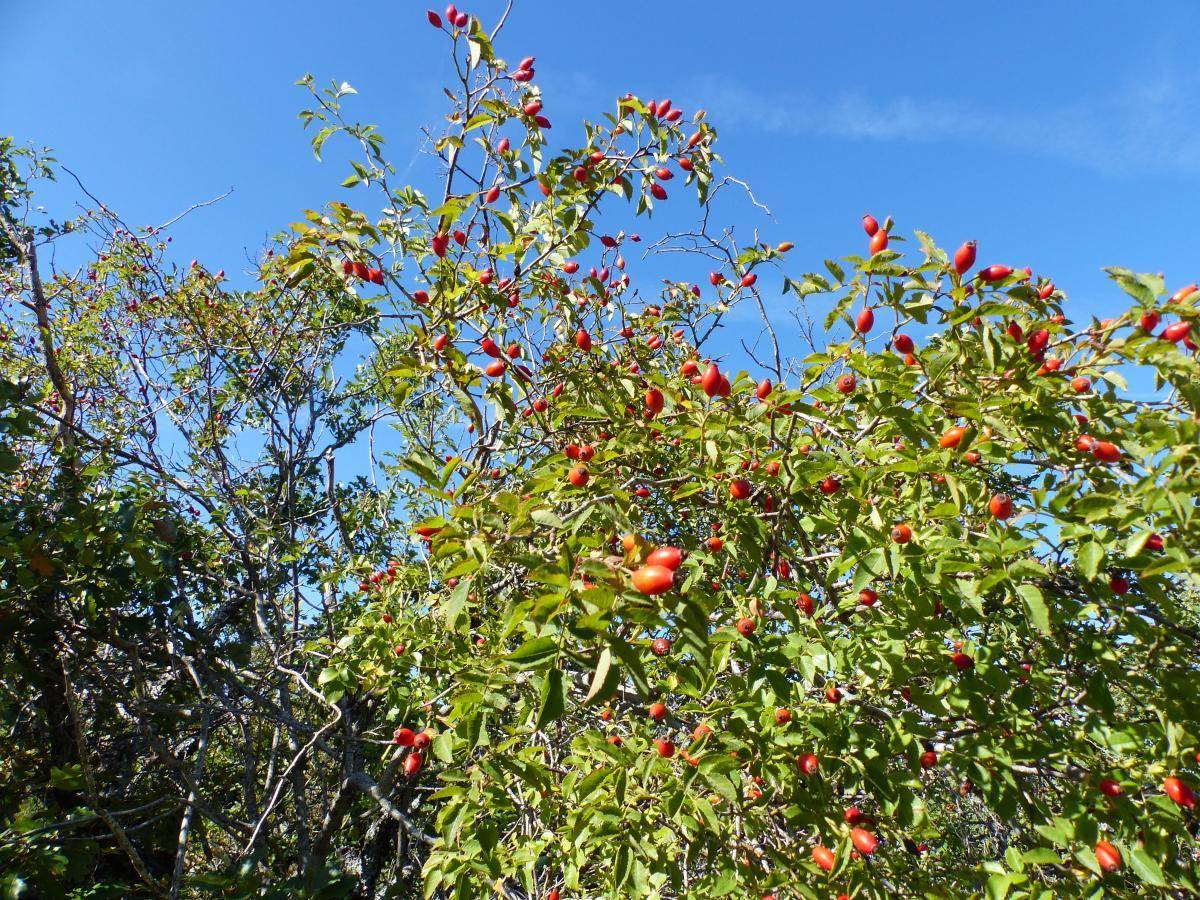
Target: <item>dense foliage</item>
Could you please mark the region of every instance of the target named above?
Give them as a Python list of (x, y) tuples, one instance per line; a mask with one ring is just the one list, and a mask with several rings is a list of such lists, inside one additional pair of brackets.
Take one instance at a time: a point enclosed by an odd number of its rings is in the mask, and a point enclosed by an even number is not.
[[(332, 141), (356, 148), (344, 200), (307, 213), (263, 252), (252, 280), (173, 261), (169, 227), (133, 227), (101, 203), (63, 221), (40, 212), (36, 186), (57, 171), (47, 155), (0, 142), (3, 327), (0, 366), (0, 887), (12, 897), (598, 897), (1180, 896), (1200, 891), (1194, 787), (1199, 771), (1200, 374), (1190, 336), (1200, 317), (1195, 285), (1169, 293), (1161, 277), (1109, 270), (1131, 303), (1120, 317), (1089, 322), (1048, 279), (938, 245), (867, 216), (863, 252), (806, 274), (792, 269), (789, 244), (745, 243), (714, 223), (721, 193), (744, 187), (720, 173), (716, 131), (701, 114), (626, 95), (573, 145), (554, 149), (532, 59), (503, 61), (480, 21), (451, 9), (428, 18), (448, 43), (459, 75), (445, 132), (434, 143), (440, 194), (397, 185), (378, 130), (345, 118), (350, 85), (302, 80), (317, 159)], [(629, 223), (696, 197), (696, 228), (643, 241)], [(712, 347), (736, 308), (757, 338), (723, 358)], [(679, 279), (638, 285), (634, 252), (646, 266), (679, 266)]]

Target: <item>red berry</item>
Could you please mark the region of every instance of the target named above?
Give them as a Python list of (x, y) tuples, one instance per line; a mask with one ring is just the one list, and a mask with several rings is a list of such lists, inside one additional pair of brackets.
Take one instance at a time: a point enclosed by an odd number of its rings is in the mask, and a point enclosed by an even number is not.
[(836, 857), (834, 853), (826, 847), (822, 845), (816, 845), (811, 852), (814, 863), (821, 869), (827, 872), (832, 871), (836, 863)]
[(1194, 283), (1184, 286), (1177, 291), (1169, 298), (1168, 303), (1174, 303), (1181, 302), (1193, 294), (1200, 290), (1200, 286)]
[(674, 571), (662, 565), (646, 565), (634, 571), (632, 575), (632, 583), (637, 591), (652, 596), (661, 594), (670, 590), (674, 582)]
[(1162, 338), (1173, 343), (1178, 343), (1188, 336), (1190, 329), (1190, 323), (1185, 321), (1181, 321), (1168, 326), (1162, 331)]
[(999, 520), (1004, 520), (1012, 516), (1013, 510), (1013, 500), (1006, 494), (1000, 493), (993, 496), (989, 502), (989, 509), (993, 517)]
[(864, 829), (855, 827), (851, 830), (851, 840), (855, 847), (865, 856), (873, 854), (878, 846), (878, 840), (872, 833)]
[(1190, 809), (1194, 809), (1196, 805), (1195, 795), (1190, 787), (1176, 776), (1168, 776), (1164, 781), (1164, 790), (1168, 797), (1179, 806)]
[(720, 393), (722, 386), (722, 376), (716, 364), (714, 363), (710, 365), (701, 378), (701, 386), (707, 396), (712, 397)]
[(678, 548), (672, 547), (662, 547), (655, 550), (648, 555), (646, 562), (649, 565), (660, 565), (673, 571), (677, 570), (682, 561), (682, 553)]
[(411, 778), (421, 771), (424, 765), (424, 757), (422, 753), (414, 752), (405, 760), (404, 767), (404, 773), (406, 777)]
[(402, 727), (395, 730), (393, 741), (396, 745), (404, 747), (412, 746), (415, 740), (416, 734), (412, 729), (406, 727)]
[(954, 256), (954, 267), (959, 276), (965, 273), (974, 265), (976, 258), (976, 241), (967, 241), (959, 247)]
[(952, 426), (943, 434), (939, 440), (939, 446), (942, 448), (955, 448), (959, 446), (967, 430), (966, 426)]
[(1114, 872), (1122, 868), (1123, 862), (1120, 852), (1113, 844), (1105, 840), (1099, 840), (1096, 845), (1094, 850), (1097, 862), (1105, 872)]

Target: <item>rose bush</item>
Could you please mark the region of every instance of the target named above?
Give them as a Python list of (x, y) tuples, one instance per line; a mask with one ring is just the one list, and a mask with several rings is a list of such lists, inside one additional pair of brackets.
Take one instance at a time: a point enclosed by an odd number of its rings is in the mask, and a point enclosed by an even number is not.
[[(1195, 285), (1169, 293), (1161, 277), (1108, 270), (1131, 302), (1120, 316), (1088, 321), (1055, 285), (967, 241), (950, 254), (928, 236), (867, 215), (857, 253), (804, 274), (790, 243), (740, 243), (710, 223), (723, 189), (716, 131), (703, 114), (628, 94), (563, 148), (550, 145), (553, 100), (537, 88), (535, 59), (503, 60), (481, 21), (454, 9), (427, 18), (449, 44), (459, 76), (445, 133), (434, 144), (442, 178), (437, 198), (396, 182), (377, 129), (345, 118), (348, 85), (305, 80), (314, 153), (340, 138), (361, 150), (344, 185), (373, 195), (311, 211), (262, 256), (254, 288), (238, 291), (200, 265), (173, 266), (163, 231), (131, 229), (105, 208), (64, 223), (31, 224), (32, 184), (52, 163), (6, 144), (4, 279), (11, 306), (4, 359), (8, 493), (3, 534), (5, 729), (27, 763), (4, 774), (3, 863), (11, 886), (111, 882), (114, 891), (357, 896), (1033, 897), (1174, 895), (1197, 891), (1195, 786), (1200, 755), (1195, 497), (1200, 486)], [(43, 275), (36, 251), (84, 232), (105, 244), (77, 274)], [(644, 240), (629, 219), (696, 198), (702, 209), (697, 228)], [(760, 355), (715, 342), (736, 307), (761, 312)], [(639, 246), (690, 251), (660, 258), (682, 268), (651, 287), (634, 279)], [(790, 305), (824, 324), (785, 332), (771, 318)], [(373, 455), (378, 424), (394, 426), (391, 460)], [(127, 827), (112, 807), (132, 807), (146, 824)], [(59, 842), (63, 829), (84, 829), (87, 843)]]

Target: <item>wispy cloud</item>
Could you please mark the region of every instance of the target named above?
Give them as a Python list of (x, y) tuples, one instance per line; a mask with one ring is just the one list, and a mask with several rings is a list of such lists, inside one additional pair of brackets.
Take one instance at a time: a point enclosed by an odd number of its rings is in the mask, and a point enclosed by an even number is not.
[(1109, 94), (1093, 96), (1059, 108), (988, 109), (953, 101), (907, 96), (878, 100), (849, 92), (827, 97), (791, 93), (774, 96), (713, 79), (699, 91), (716, 122), (731, 126), (787, 134), (819, 136), (851, 140), (944, 143), (968, 142), (1064, 161), (1110, 175), (1120, 176), (1150, 171), (1191, 176), (1200, 175), (1200, 137), (1196, 134), (1200, 115), (1200, 77), (1150, 79)]

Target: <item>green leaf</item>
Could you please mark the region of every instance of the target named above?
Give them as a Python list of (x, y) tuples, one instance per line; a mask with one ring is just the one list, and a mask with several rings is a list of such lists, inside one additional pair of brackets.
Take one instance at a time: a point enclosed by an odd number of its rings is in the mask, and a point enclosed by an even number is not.
[(1166, 292), (1162, 276), (1156, 275), (1134, 273), (1130, 270), (1118, 267), (1106, 267), (1104, 270), (1124, 291), (1143, 305), (1152, 306), (1157, 302), (1157, 298)]
[(629, 876), (632, 867), (633, 855), (631, 850), (627, 844), (622, 844), (617, 851), (616, 860), (616, 864), (613, 871), (613, 885), (614, 889), (622, 887)]
[(433, 868), (427, 867), (425, 871), (423, 891), (423, 896), (424, 900), (430, 900), (437, 892), (441, 884), (444, 877), (444, 873), (442, 869), (437, 867)]
[(1149, 884), (1159, 887), (1166, 887), (1166, 882), (1160, 866), (1149, 854), (1144, 847), (1137, 847), (1129, 851), (1129, 860), (1131, 867), (1140, 878)]
[(78, 764), (70, 764), (63, 767), (52, 767), (48, 785), (51, 788), (69, 791), (81, 791), (85, 788), (86, 784), (83, 774), (82, 767)]
[(1023, 859), (1026, 864), (1033, 865), (1057, 865), (1061, 863), (1061, 859), (1058, 853), (1048, 848), (1041, 847), (1032, 849), (1023, 853)]
[(561, 669), (552, 669), (547, 675), (543, 683), (539, 710), (536, 722), (536, 729), (542, 730), (565, 713), (566, 705), (565, 683)]
[(600, 654), (585, 701), (587, 704), (608, 695), (615, 687), (615, 683), (611, 688), (607, 688), (606, 682), (608, 682), (611, 673), (615, 676), (615, 672), (612, 668), (612, 650), (606, 646)]
[(1038, 630), (1046, 634), (1051, 633), (1051, 628), (1048, 608), (1041, 590), (1034, 585), (1022, 584), (1015, 589), (1023, 601), (1030, 620)]
[(1082, 575), (1089, 580), (1097, 579), (1105, 555), (1103, 546), (1098, 541), (1090, 540), (1082, 544), (1077, 555), (1077, 563)]
[(464, 131), (468, 132), (495, 121), (494, 117), (487, 113), (476, 113), (470, 120), (465, 127)]
[(995, 335), (990, 325), (988, 325), (983, 328), (981, 335), (985, 358), (990, 368), (994, 370), (997, 366), (997, 360), (1001, 351)]
[(989, 879), (986, 886), (986, 895), (989, 900), (1003, 900), (1008, 894), (1014, 880), (1017, 876), (1013, 873), (1003, 873), (992, 875)]
[(644, 695), (648, 696), (651, 692), (646, 673), (638, 653), (629, 643), (619, 636), (608, 635), (609, 645), (614, 653), (621, 661), (625, 669), (634, 683), (635, 688)]
[(441, 762), (446, 765), (453, 763), (453, 732), (449, 731), (442, 731), (434, 739), (431, 746), (434, 756)]
[(530, 511), (530, 517), (535, 523), (558, 530), (564, 529), (566, 525), (562, 519), (550, 510), (541, 508)]
[(320, 162), (322, 149), (328, 138), (334, 134), (337, 129), (333, 126), (325, 126), (318, 131), (312, 140), (312, 148), (314, 156)]
[(548, 637), (538, 637), (526, 641), (508, 657), (509, 662), (516, 667), (522, 669), (534, 668), (543, 664), (556, 656), (558, 652), (558, 645), (554, 638)]
[(1143, 549), (1147, 541), (1154, 532), (1149, 530), (1144, 530), (1138, 532), (1129, 539), (1125, 548), (1125, 556), (1131, 558), (1138, 556)]
[(441, 611), (447, 627), (461, 631), (463, 626), (466, 622), (466, 618), (463, 614), (468, 601), (471, 588), (471, 582), (464, 579), (453, 589), (449, 597), (441, 606)]

